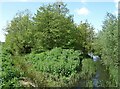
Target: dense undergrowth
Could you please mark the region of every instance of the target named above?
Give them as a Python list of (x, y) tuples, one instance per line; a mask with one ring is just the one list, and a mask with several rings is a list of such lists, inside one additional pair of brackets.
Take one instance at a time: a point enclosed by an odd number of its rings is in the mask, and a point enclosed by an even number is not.
[[(77, 75), (80, 71), (80, 57), (81, 53), (79, 51), (75, 51), (71, 49), (63, 49), (59, 48), (55, 48), (50, 51), (44, 52), (40, 54), (32, 54), (25, 56), (25, 60), (27, 60), (27, 62), (32, 64), (34, 68), (38, 71), (40, 71), (46, 75), (47, 79), (50, 84), (49, 85), (53, 87), (54, 86), (68, 86), (68, 83), (69, 85), (70, 87), (70, 82), (72, 77), (74, 80), (75, 75)], [(51, 84), (51, 83), (55, 83), (56, 84)], [(73, 84), (72, 86), (74, 86)]]
[[(89, 70), (88, 71), (89, 67), (94, 68), (93, 66), (87, 66), (86, 64), (87, 61), (93, 63), (94, 62), (90, 59), (85, 59), (86, 61), (83, 61), (83, 69), (82, 66), (82, 61), (80, 60), (82, 56), (81, 52), (79, 51), (75, 51), (72, 49), (68, 49), (54, 48), (53, 50), (37, 54), (32, 53), (24, 56), (10, 56), (10, 53), (9, 55), (4, 53), (2, 55), (2, 63), (3, 61), (2, 70), (3, 74), (2, 75), (2, 81), (3, 81), (1, 85), (3, 88), (6, 87), (10, 86), (11, 87), (20, 87), (24, 86), (19, 82), (24, 79), (22, 78), (27, 78), (27, 81), (32, 82), (32, 85), (26, 85), (30, 87), (34, 86), (33, 85), (37, 87), (46, 87), (44, 86), (51, 87), (73, 87), (77, 86), (79, 82), (78, 82), (82, 77), (86, 78), (87, 77), (84, 77), (87, 73), (90, 74), (86, 76), (90, 78), (93, 74), (94, 75), (93, 71), (96, 72), (93, 70)], [(92, 73), (89, 73), (90, 72)]]

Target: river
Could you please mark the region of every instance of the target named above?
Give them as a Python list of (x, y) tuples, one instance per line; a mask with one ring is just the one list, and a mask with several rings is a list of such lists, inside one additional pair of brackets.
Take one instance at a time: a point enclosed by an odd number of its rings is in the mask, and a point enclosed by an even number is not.
[(98, 87), (100, 87), (101, 83), (100, 82), (98, 82), (102, 80), (102, 84), (104, 84), (104, 80), (105, 82), (108, 78), (108, 74), (107, 70), (104, 69), (106, 69), (104, 65), (101, 64), (101, 60), (99, 56), (98, 55), (94, 55), (91, 53), (88, 55), (91, 56), (91, 57), (96, 64), (97, 69), (96, 72), (95, 76), (90, 80), (82, 80), (78, 81), (81, 82), (77, 85), (79, 86), (81, 86), (76, 89), (82, 89), (80, 87), (85, 87), (88, 82), (88, 81), (92, 81), (93, 83), (93, 87), (94, 89)]

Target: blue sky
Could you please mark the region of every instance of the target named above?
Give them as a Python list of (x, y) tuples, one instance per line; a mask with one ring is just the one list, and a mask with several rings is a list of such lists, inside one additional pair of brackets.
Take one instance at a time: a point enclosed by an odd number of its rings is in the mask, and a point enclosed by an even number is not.
[[(87, 19), (89, 23), (91, 23), (96, 30), (95, 31), (97, 32), (102, 29), (102, 23), (104, 20), (106, 13), (109, 12), (115, 14), (116, 14), (117, 10), (117, 3), (115, 1), (107, 2), (87, 2), (86, 0), (82, 0), (82, 3), (81, 1), (77, 2), (64, 2), (66, 3), (68, 8), (69, 8), (71, 16), (72, 15), (74, 15), (74, 22), (78, 24), (82, 21), (85, 21)], [(24, 11), (25, 9), (29, 9), (33, 14), (36, 13), (37, 10), (41, 5), (49, 3), (50, 2), (29, 2), (26, 0), (20, 0), (24, 2), (6, 2), (8, 1), (4, 2), (0, 2), (0, 23), (1, 21), (0, 26), (0, 41), (5, 41), (4, 31), (3, 33), (2, 29), (6, 26), (8, 22), (10, 22), (15, 15), (18, 11)]]

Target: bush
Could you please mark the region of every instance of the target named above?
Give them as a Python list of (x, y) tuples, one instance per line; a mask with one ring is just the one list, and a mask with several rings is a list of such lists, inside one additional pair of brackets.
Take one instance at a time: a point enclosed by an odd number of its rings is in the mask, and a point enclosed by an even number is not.
[(48, 51), (38, 54), (34, 54), (26, 55), (25, 58), (27, 62), (33, 64), (34, 68), (38, 71), (40, 71), (46, 74), (48, 74), (47, 77), (48, 82), (51, 81), (55, 82), (56, 81), (55, 85), (58, 81), (60, 83), (61, 80), (63, 83), (63, 84), (59, 86), (61, 86), (65, 84), (68, 84), (69, 80), (70, 82), (70, 77), (74, 75), (72, 74), (76, 74), (80, 72), (80, 65), (81, 67), (80, 62), (81, 52), (79, 51), (75, 51), (72, 49), (67, 49), (55, 48), (50, 51)]
[(83, 64), (82, 68), (82, 72), (81, 73), (84, 77), (85, 78), (89, 79), (90, 78), (96, 73), (96, 68), (97, 70), (95, 63), (92, 59), (84, 59), (82, 62), (82, 66)]
[(1, 77), (0, 80), (1, 78), (1, 82), (0, 87), (5, 88), (5, 87), (9, 87), (13, 88), (17, 86), (18, 88), (20, 85), (18, 80), (21, 75), (20, 76), (20, 71), (16, 68), (14, 67), (13, 60), (10, 54), (5, 52), (5, 51), (1, 54), (2, 64), (2, 73), (0, 77)]

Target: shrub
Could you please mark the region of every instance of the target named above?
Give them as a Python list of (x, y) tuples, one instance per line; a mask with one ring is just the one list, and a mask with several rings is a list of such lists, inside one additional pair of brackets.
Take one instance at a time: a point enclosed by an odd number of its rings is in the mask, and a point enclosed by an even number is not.
[(82, 62), (82, 66), (83, 64), (82, 69), (81, 75), (82, 74), (83, 75), (85, 79), (89, 79), (90, 78), (96, 73), (96, 68), (97, 70), (95, 63), (92, 59), (84, 59)]
[(5, 88), (5, 87), (9, 87), (13, 88), (17, 86), (18, 88), (20, 85), (18, 79), (21, 75), (20, 76), (20, 71), (16, 68), (14, 67), (13, 60), (10, 54), (5, 52), (5, 51), (1, 54), (2, 64), (2, 73), (0, 77), (1, 77), (0, 80), (1, 78), (1, 82), (0, 87)]
[[(55, 48), (50, 51), (48, 51), (38, 54), (33, 54), (27, 55), (25, 56), (25, 60), (29, 63), (33, 64), (33, 67), (38, 71), (40, 71), (46, 74), (46, 73), (48, 74), (47, 79), (49, 83), (50, 80), (51, 82), (52, 80), (57, 87), (56, 83), (62, 81), (63, 84), (61, 85), (60, 83), (60, 86), (65, 86), (70, 81), (70, 77), (74, 75), (71, 74), (76, 74), (80, 72), (80, 65), (81, 67), (80, 62), (81, 53), (80, 51), (76, 51), (72, 49), (67, 49)], [(50, 76), (55, 76), (53, 77)]]

